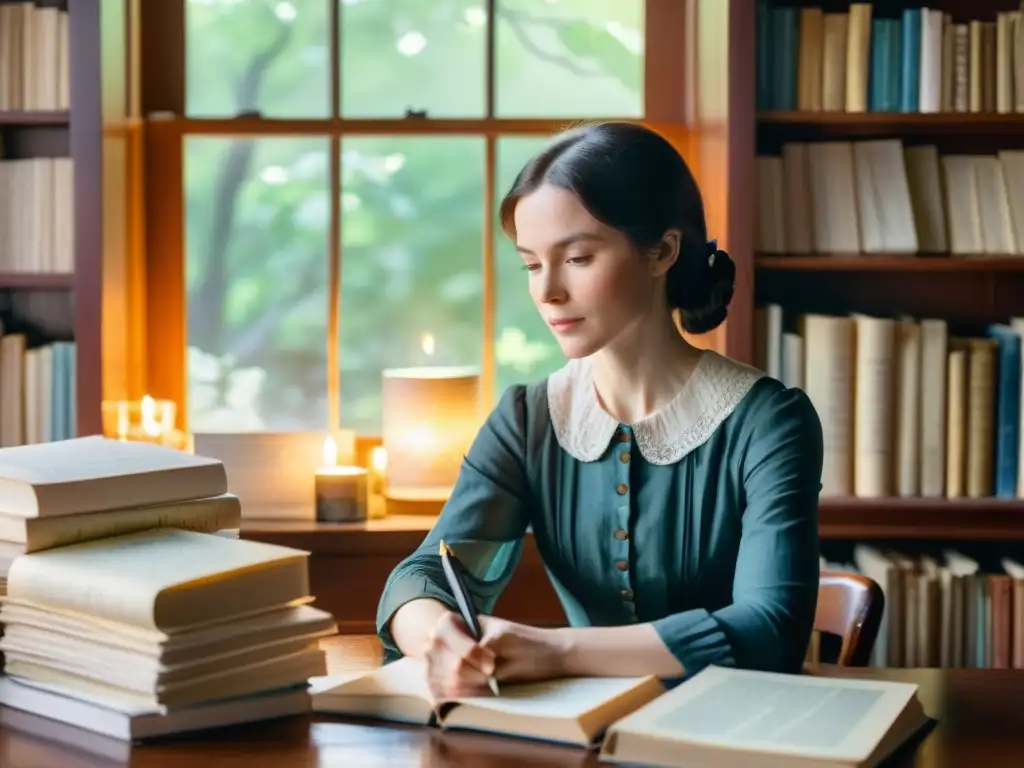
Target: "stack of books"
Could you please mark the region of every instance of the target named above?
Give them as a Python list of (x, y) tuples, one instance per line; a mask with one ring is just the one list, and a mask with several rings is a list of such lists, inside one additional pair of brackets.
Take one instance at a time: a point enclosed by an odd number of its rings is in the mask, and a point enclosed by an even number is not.
[(318, 640), (337, 631), (332, 615), (311, 606), (306, 552), (237, 538), (241, 502), (229, 492), (222, 463), (154, 445), (88, 437), (0, 450), (0, 533), (8, 550), (5, 591), (0, 617), (5, 668), (0, 681), (0, 705), (120, 739), (131, 740), (309, 712), (308, 679), (326, 672), (326, 661)]
[(171, 527), (237, 537), (241, 516), (240, 499), (227, 491), (227, 473), (219, 460), (195, 456), (156, 445), (120, 441), (93, 436), (0, 449), (0, 596), (4, 593), (8, 571), (16, 556), (157, 527)]

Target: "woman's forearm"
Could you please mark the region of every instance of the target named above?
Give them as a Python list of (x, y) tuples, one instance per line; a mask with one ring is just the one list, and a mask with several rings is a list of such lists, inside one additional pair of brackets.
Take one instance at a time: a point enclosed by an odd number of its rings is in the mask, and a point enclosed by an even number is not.
[(552, 630), (560, 635), (558, 641), (564, 649), (563, 660), (566, 676), (616, 676), (625, 677), (653, 675), (663, 678), (681, 677), (684, 673), (683, 666), (669, 650), (651, 623), (623, 626), (601, 627), (561, 628)]
[(449, 610), (443, 603), (432, 598), (419, 598), (406, 603), (397, 610), (391, 620), (390, 627), (391, 635), (399, 649), (406, 656), (422, 658), (431, 631), (441, 616)]

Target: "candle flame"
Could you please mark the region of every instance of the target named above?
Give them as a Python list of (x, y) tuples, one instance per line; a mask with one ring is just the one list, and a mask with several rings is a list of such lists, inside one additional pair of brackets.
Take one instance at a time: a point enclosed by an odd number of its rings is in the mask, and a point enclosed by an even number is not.
[(338, 448), (333, 436), (328, 435), (325, 440), (322, 454), (324, 466), (336, 466), (338, 459)]
[(429, 356), (433, 356), (435, 349), (435, 337), (429, 333), (424, 333), (421, 337), (421, 346), (424, 353)]
[(387, 450), (382, 446), (375, 446), (371, 453), (371, 460), (373, 468), (378, 472), (382, 472), (386, 469), (387, 463)]
[(146, 394), (141, 398), (141, 428), (148, 436), (158, 436), (161, 432), (161, 425), (156, 418), (156, 404), (154, 399), (150, 395)]
[(129, 427), (128, 402), (124, 401), (117, 402), (117, 435), (119, 440), (126, 441)]

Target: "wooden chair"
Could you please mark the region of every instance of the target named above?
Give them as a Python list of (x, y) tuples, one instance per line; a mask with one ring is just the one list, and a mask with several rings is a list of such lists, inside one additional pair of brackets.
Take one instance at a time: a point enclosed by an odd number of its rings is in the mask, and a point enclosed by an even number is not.
[(839, 638), (841, 643), (835, 663), (841, 666), (867, 667), (878, 632), (884, 608), (884, 595), (880, 587), (874, 580), (854, 573), (821, 570), (819, 591), (814, 626), (815, 636), (812, 642), (814, 661), (818, 660), (820, 635), (830, 635)]

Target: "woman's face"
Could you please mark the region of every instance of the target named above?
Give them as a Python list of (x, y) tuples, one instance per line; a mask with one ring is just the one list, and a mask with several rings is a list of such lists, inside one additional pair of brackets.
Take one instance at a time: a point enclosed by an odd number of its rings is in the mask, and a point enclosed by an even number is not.
[(656, 298), (665, 289), (659, 278), (668, 268), (662, 262), (638, 253), (623, 234), (593, 218), (572, 192), (546, 184), (519, 200), (514, 215), (517, 248), (529, 273), (530, 294), (542, 317), (551, 329), (567, 358), (587, 357), (607, 346), (626, 330), (635, 327), (664, 304)]

